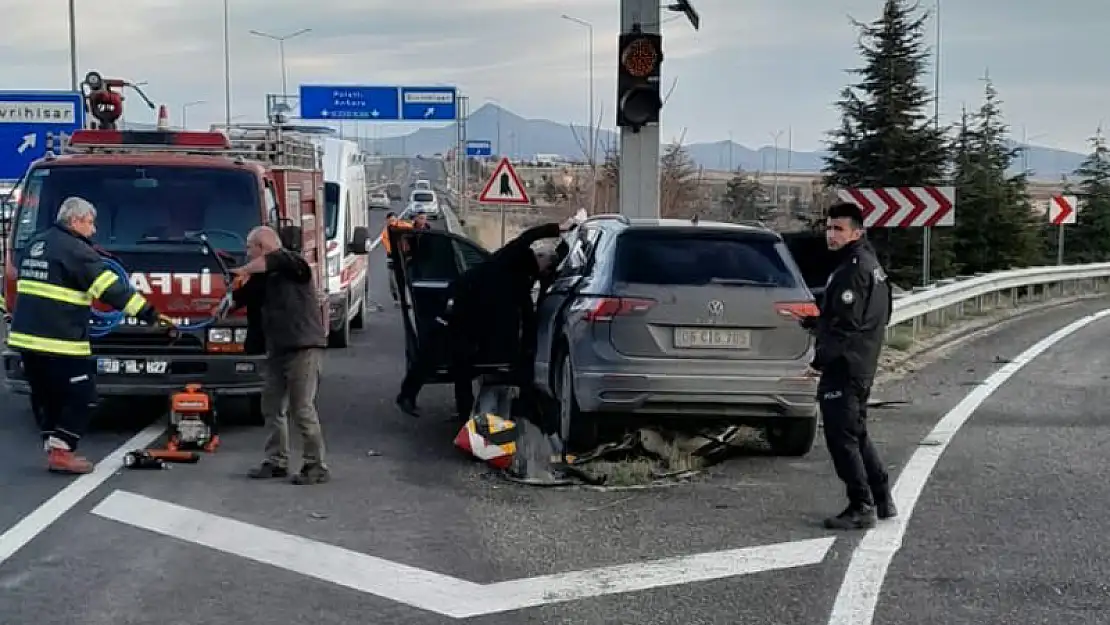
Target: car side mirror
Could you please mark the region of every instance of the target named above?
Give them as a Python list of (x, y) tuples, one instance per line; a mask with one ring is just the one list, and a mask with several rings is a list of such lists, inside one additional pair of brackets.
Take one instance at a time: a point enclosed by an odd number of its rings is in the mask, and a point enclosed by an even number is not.
[(368, 247), (370, 237), (368, 228), (364, 226), (358, 226), (353, 229), (351, 239), (346, 247), (349, 254), (364, 255), (369, 252)]
[(284, 225), (279, 230), (279, 237), (282, 243), (285, 248), (298, 253), (303, 251), (303, 233), (301, 227), (293, 225)]

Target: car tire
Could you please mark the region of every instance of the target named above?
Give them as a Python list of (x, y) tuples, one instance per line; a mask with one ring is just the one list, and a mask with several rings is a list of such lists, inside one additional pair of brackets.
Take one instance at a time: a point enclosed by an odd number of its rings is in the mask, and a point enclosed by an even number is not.
[(350, 343), (352, 323), (348, 316), (349, 310), (345, 307), (342, 313), (342, 320), (339, 328), (331, 330), (328, 335), (328, 346), (332, 348), (344, 348), (348, 347)]
[(814, 417), (800, 417), (777, 419), (765, 429), (766, 438), (774, 454), (781, 456), (798, 457), (805, 456), (812, 448), (815, 441), (818, 425), (818, 419)]
[(594, 415), (583, 413), (580, 409), (574, 393), (574, 373), (569, 354), (564, 353), (559, 356), (556, 372), (554, 395), (559, 418), (560, 436), (569, 431), (566, 442), (567, 450), (573, 452), (590, 451), (597, 447), (599, 439), (599, 427)]
[(358, 307), (358, 311), (355, 316), (351, 319), (350, 325), (353, 330), (360, 330), (365, 327), (367, 308), (368, 296), (365, 290), (363, 296), (360, 300)]

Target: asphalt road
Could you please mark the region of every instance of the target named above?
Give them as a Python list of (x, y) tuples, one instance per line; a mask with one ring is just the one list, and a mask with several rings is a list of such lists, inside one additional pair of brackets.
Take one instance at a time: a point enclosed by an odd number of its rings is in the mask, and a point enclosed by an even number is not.
[[(403, 372), (401, 324), (390, 302), (380, 248), (371, 257), (374, 298), (385, 305), (348, 349), (329, 352), (319, 399), (334, 480), (317, 488), (248, 481), (243, 473), (261, 458), (262, 429), (228, 431), (223, 449), (199, 464), (161, 472), (126, 472), (111, 477), (0, 566), (0, 623), (107, 625), (221, 624), (270, 625), (277, 623), (434, 625), (454, 622), (453, 618), (362, 591), (373, 586), (432, 588), (414, 570), (342, 559), (327, 548), (259, 538), (243, 525), (208, 529), (215, 548), (165, 536), (112, 516), (131, 514), (155, 522), (149, 498), (482, 584), (699, 553), (831, 536), (818, 520), (842, 507), (841, 494), (823, 447), (799, 460), (750, 455), (716, 468), (708, 479), (677, 487), (638, 491), (546, 490), (506, 484), (452, 448), (449, 388), (427, 388), (419, 401), (426, 414), (418, 420), (399, 413), (391, 403)], [(1106, 604), (1105, 504), (1110, 494), (1100, 447), (1108, 438), (1102, 423), (1110, 321), (1099, 321), (1048, 350), (986, 400), (956, 437), (925, 488), (878, 603), (874, 623), (1101, 623)], [(839, 535), (823, 561), (808, 566), (546, 605), (475, 617), (471, 622), (490, 625), (638, 623), (676, 625), (817, 625), (827, 623), (860, 534)], [(881, 394), (910, 405), (874, 413), (875, 438), (896, 473), (935, 423), (1004, 362), (1062, 326), (1108, 304), (1090, 302), (1026, 317), (965, 346)], [(74, 480), (46, 475), (31, 419), (19, 398), (0, 397), (0, 534)], [(85, 448), (95, 458), (122, 443), (140, 424), (130, 430), (94, 433)], [(461, 591), (496, 604), (496, 592), (465, 585), (439, 588), (438, 597)], [(202, 526), (184, 510), (172, 533), (178, 537)], [(294, 560), (297, 550), (309, 549), (295, 572), (263, 563)], [(650, 577), (650, 571), (636, 569), (609, 584)], [(254, 561), (236, 554), (255, 543)], [(350, 582), (361, 566), (367, 579)]]

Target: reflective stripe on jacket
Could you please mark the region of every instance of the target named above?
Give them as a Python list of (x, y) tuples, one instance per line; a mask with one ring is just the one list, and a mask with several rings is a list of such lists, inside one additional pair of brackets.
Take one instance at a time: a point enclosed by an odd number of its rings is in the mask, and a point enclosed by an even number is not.
[(157, 314), (144, 297), (108, 268), (89, 240), (59, 225), (55, 225), (35, 235), (18, 253), (16, 294), (7, 342), (10, 348), (63, 356), (82, 357), (92, 355), (89, 339), (90, 306), (96, 299), (128, 315), (152, 323), (157, 322)]

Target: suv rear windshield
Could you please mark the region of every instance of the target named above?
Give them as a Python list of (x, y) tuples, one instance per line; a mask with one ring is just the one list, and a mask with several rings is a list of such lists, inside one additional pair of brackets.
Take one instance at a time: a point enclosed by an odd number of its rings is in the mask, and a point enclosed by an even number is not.
[(786, 253), (785, 246), (773, 239), (760, 236), (733, 235), (726, 233), (697, 233), (654, 231), (641, 232), (629, 231), (619, 236), (616, 254), (615, 279), (620, 282), (639, 284), (697, 286), (712, 284), (793, 288), (797, 287), (797, 278), (782, 256)]
[(412, 194), (412, 202), (430, 203), (435, 201), (435, 197), (433, 193), (427, 192), (422, 193), (418, 192)]
[(71, 196), (79, 196), (91, 202), (97, 209), (95, 242), (109, 250), (129, 248), (151, 238), (180, 238), (203, 231), (208, 234), (214, 246), (233, 252), (245, 252), (245, 238), (251, 228), (260, 224), (260, 201), (257, 179), (250, 173), (242, 170), (200, 167), (111, 165), (80, 165), (38, 168), (30, 173), (20, 198), (20, 211), (16, 227), (14, 246), (20, 250), (36, 232), (48, 227), (55, 221), (61, 202)]

